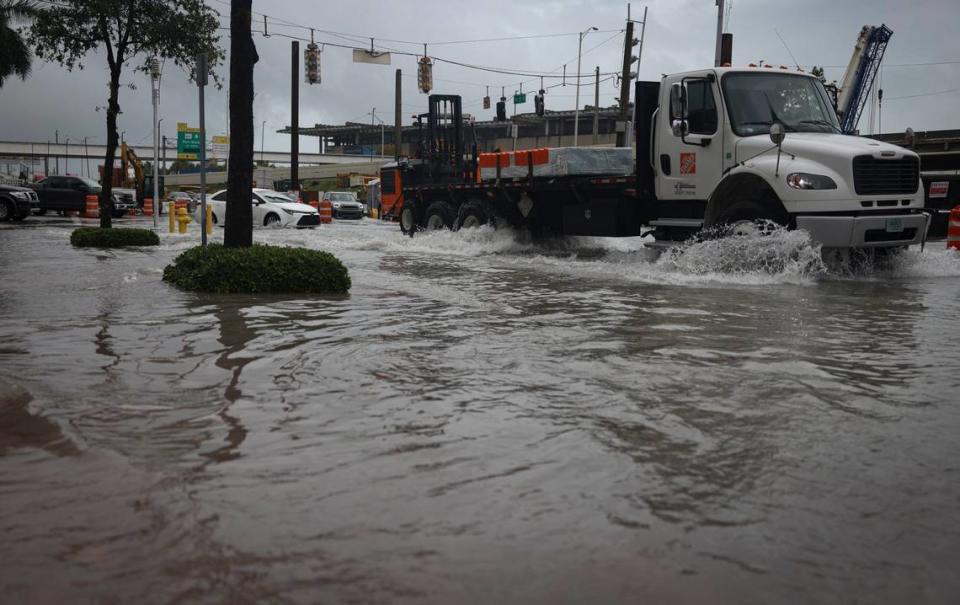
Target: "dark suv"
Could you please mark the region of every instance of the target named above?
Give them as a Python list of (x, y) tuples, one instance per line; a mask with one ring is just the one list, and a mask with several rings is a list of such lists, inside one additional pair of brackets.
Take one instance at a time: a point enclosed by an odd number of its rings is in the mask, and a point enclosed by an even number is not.
[(38, 208), (38, 198), (36, 192), (28, 188), (0, 183), (0, 222), (11, 220), (22, 220), (28, 216), (32, 210)]
[[(85, 208), (85, 200), (87, 195), (99, 195), (101, 188), (100, 184), (92, 179), (75, 176), (50, 176), (31, 186), (36, 192), (39, 198), (39, 214), (43, 214), (49, 211), (75, 211), (82, 212)], [(114, 206), (112, 217), (121, 218), (133, 204), (112, 195)]]

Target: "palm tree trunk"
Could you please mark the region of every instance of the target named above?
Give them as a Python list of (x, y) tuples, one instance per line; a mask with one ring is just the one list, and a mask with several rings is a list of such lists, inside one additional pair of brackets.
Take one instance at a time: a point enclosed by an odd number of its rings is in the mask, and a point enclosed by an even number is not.
[(230, 107), (230, 147), (224, 241), (225, 247), (247, 247), (252, 245), (252, 198), (254, 134), (253, 123), (253, 98), (254, 94), (253, 77), (254, 65), (258, 59), (251, 32), (251, 20), (252, 0), (231, 0), (231, 42), (229, 103)]

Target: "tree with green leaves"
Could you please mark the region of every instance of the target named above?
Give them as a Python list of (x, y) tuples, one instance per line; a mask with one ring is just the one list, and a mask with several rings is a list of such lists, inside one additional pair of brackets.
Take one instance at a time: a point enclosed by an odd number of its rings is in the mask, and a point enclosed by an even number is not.
[(0, 88), (8, 77), (15, 75), (25, 80), (31, 71), (31, 52), (20, 32), (12, 27), (15, 22), (28, 20), (33, 18), (36, 12), (35, 3), (25, 0), (0, 0)]
[(252, 37), (251, 25), (252, 13), (252, 0), (231, 0), (231, 42), (229, 103), (230, 107), (230, 146), (224, 241), (224, 247), (247, 247), (252, 245), (252, 193), (254, 158), (253, 100), (254, 94), (253, 72), (258, 56)]
[[(107, 112), (107, 142), (104, 163), (104, 175), (111, 175), (118, 143), (117, 117), (120, 112), (119, 91), (124, 68), (139, 57), (144, 60), (133, 69), (146, 73), (148, 69), (147, 59), (154, 57), (162, 61), (170, 61), (192, 75), (196, 56), (205, 52), (212, 68), (225, 57), (219, 45), (218, 15), (201, 0), (61, 0), (38, 9), (36, 18), (30, 29), (30, 37), (39, 58), (61, 64), (69, 70), (83, 69), (85, 59), (90, 52), (98, 52), (106, 57), (109, 74)], [(101, 227), (111, 227), (112, 184), (109, 178), (103, 178), (100, 202)]]

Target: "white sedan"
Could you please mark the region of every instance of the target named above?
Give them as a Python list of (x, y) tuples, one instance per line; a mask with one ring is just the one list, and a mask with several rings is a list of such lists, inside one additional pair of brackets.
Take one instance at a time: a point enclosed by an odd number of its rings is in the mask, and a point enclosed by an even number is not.
[[(320, 219), (318, 210), (309, 205), (297, 201), (288, 194), (267, 189), (261, 189), (253, 188), (252, 213), (254, 226), (295, 227), (314, 227), (320, 224)], [(226, 206), (227, 190), (222, 190), (207, 198), (207, 203), (211, 205), (212, 213), (212, 221), (214, 225), (223, 224), (226, 216)], [(200, 205), (196, 210), (198, 222), (200, 218)]]

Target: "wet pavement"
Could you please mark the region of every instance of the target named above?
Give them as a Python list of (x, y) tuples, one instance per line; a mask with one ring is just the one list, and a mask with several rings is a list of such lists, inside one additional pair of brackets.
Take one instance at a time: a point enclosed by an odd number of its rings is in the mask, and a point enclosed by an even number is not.
[(515, 233), (486, 230), (402, 237), (397, 227), (367, 220), (305, 231), (256, 230), (255, 240), (327, 249), (345, 261), (354, 282), (349, 297), (200, 296), (179, 292), (160, 281), (163, 266), (198, 238), (165, 235), (159, 249), (96, 251), (69, 247), (70, 220), (47, 218), (0, 226), (0, 599), (14, 603), (604, 602), (751, 603), (953, 603), (960, 599), (960, 356), (960, 258), (937, 245), (909, 251), (888, 265), (863, 267), (841, 260), (826, 266), (801, 234), (698, 244), (655, 260), (634, 240), (588, 239), (532, 243)]

